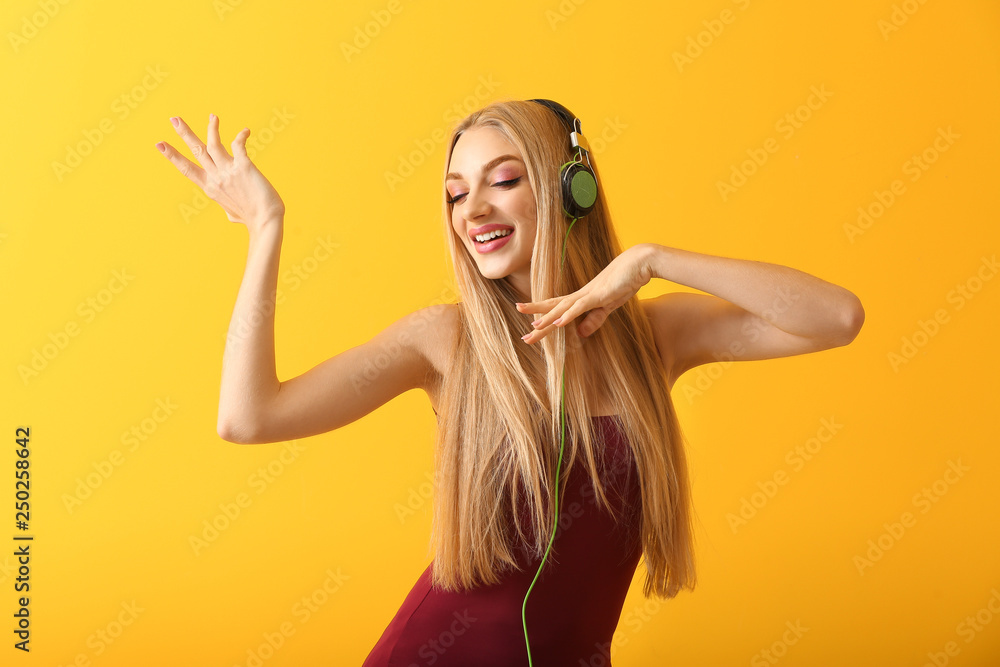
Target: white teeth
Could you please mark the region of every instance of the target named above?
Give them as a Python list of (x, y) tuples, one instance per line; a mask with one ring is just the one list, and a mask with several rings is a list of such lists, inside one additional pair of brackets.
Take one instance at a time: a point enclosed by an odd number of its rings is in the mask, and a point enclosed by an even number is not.
[(504, 230), (496, 230), (487, 233), (476, 235), (475, 239), (480, 242), (485, 242), (493, 238), (495, 238), (509, 235), (514, 230), (506, 229)]

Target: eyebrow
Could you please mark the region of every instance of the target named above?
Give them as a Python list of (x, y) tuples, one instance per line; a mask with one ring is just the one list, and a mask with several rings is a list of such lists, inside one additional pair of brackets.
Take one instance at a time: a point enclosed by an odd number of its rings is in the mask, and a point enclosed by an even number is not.
[[(497, 157), (484, 164), (482, 168), (483, 173), (489, 171), (499, 164), (508, 160), (516, 160), (523, 163), (521, 159), (513, 155), (505, 154)], [(453, 172), (446, 175), (446, 180), (462, 179), (463, 177), (458, 172)]]

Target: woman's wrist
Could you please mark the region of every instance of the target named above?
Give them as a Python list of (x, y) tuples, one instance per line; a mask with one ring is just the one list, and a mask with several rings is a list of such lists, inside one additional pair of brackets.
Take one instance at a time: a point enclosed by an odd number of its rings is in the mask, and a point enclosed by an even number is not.
[(665, 265), (671, 248), (655, 243), (644, 243), (640, 244), (643, 249), (643, 265), (644, 275), (648, 277), (650, 282), (653, 278), (666, 279)]
[(256, 242), (258, 239), (266, 241), (280, 240), (283, 234), (283, 216), (271, 216), (253, 224), (247, 225), (251, 240), (251, 242)]

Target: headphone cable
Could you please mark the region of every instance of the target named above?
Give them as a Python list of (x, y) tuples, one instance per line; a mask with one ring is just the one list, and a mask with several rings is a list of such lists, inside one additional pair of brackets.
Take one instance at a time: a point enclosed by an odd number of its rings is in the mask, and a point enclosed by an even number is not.
[[(553, 543), (558, 525), (559, 513), (558, 507), (559, 491), (559, 479), (565, 439), (565, 407), (564, 403), (565, 393), (565, 348), (563, 370), (561, 377), (561, 399), (560, 403), (561, 423), (561, 436), (560, 449), (555, 478), (554, 524), (552, 534), (544, 555), (535, 576), (526, 593), (522, 607), (522, 620), (528, 657), (529, 667), (533, 667), (527, 630), (525, 614), (527, 599), (537, 580)], [(562, 269), (565, 259), (565, 254), (568, 241), (569, 231), (578, 219), (574, 217), (567, 230), (563, 248), (560, 269)]]

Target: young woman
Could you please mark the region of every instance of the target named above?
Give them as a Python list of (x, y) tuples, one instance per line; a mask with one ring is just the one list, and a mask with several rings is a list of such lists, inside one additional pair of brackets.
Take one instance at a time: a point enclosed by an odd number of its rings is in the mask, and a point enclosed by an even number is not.
[[(844, 288), (785, 266), (707, 255), (647, 242), (622, 250), (611, 222), (598, 171), (576, 118), (564, 107), (546, 100), (497, 101), (469, 115), (453, 129), (446, 156), (443, 200), (445, 231), (462, 301), (423, 308), (400, 318), (369, 341), (338, 354), (298, 377), (279, 382), (274, 365), (273, 306), (284, 214), (282, 200), (245, 154), (246, 127), (231, 142), (232, 156), (221, 145), (217, 118), (210, 115), (206, 145), (180, 118), (171, 121), (201, 167), (164, 142), (157, 145), (167, 158), (250, 233), (249, 251), (224, 353), (218, 426), (220, 437), (238, 443), (267, 443), (307, 437), (348, 425), (410, 388), (424, 389), (438, 418), (432, 543), (435, 555), (368, 656), (364, 667), (423, 664), (488, 666), (609, 664), (612, 637), (640, 556), (646, 564), (644, 595), (670, 598), (695, 584), (690, 495), (682, 435), (669, 395), (673, 382), (688, 369), (722, 359), (755, 360), (802, 354), (849, 344), (865, 319), (859, 298)], [(640, 301), (635, 293), (654, 277), (695, 288), (706, 294), (675, 292)], [(573, 164), (589, 167), (597, 191), (563, 191), (564, 169)]]

